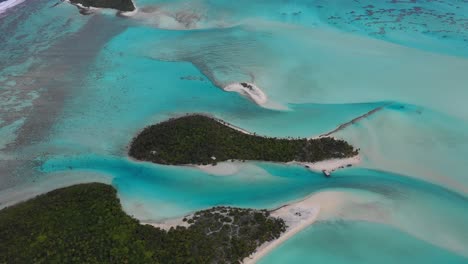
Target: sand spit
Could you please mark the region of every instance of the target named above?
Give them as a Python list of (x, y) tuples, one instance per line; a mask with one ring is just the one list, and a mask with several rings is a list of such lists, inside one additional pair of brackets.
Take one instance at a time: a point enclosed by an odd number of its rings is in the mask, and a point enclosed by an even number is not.
[(244, 259), (243, 263), (247, 264), (251, 263), (255, 263), (261, 258), (267, 254), (288, 239), (310, 225), (316, 220), (320, 210), (320, 206), (315, 203), (312, 199), (308, 199), (281, 207), (271, 212), (271, 216), (282, 218), (285, 222), (287, 226), (286, 232), (282, 234), (279, 238), (263, 244), (250, 256)]
[(242, 166), (241, 162), (237, 161), (232, 161), (234, 162), (221, 162), (215, 165), (200, 165), (194, 166), (197, 168), (211, 175), (222, 176), (234, 175), (235, 173), (239, 172), (241, 166)]
[[(271, 216), (281, 218), (283, 219), (288, 227), (284, 233), (277, 239), (263, 244), (250, 256), (244, 259), (242, 263), (254, 263), (269, 252), (294, 235), (310, 225), (316, 220), (320, 210), (319, 200), (314, 195), (304, 200), (283, 206), (271, 211)], [(168, 230), (177, 226), (183, 226), (187, 227), (189, 224), (183, 221), (181, 217), (174, 219), (170, 219), (159, 222), (146, 222), (142, 221), (141, 224), (147, 224), (161, 229)]]
[[(277, 239), (266, 243), (261, 246), (250, 256), (242, 261), (245, 264), (250, 264), (255, 263), (285, 241), (312, 224), (316, 221), (333, 218), (340, 214), (345, 207), (365, 205), (367, 210), (369, 202), (378, 199), (379, 196), (370, 196), (360, 195), (343, 190), (336, 189), (318, 192), (313, 194), (302, 200), (285, 205), (271, 211), (271, 216), (283, 218), (289, 228)], [(376, 210), (371, 213), (377, 214), (381, 211)], [(364, 213), (360, 212), (360, 215), (366, 218)]]
[(355, 118), (348, 122), (342, 124), (335, 129), (331, 131), (321, 135), (318, 137), (327, 137), (337, 132), (342, 130), (351, 125), (354, 124), (359, 121), (374, 114), (388, 106), (392, 104), (393, 103), (387, 103), (372, 110), (368, 112)]
[[(271, 216), (282, 218), (288, 227), (284, 233), (278, 238), (272, 241), (263, 244), (251, 255), (243, 260), (243, 264), (249, 264), (254, 263), (266, 255), (278, 246), (296, 234), (309, 226), (319, 219), (326, 219), (335, 216), (343, 208), (350, 204), (366, 204), (370, 201), (369, 197), (361, 196), (348, 192), (340, 190), (332, 190), (315, 193), (302, 200), (290, 203), (270, 211)], [(183, 217), (159, 222), (140, 222), (143, 224), (147, 224), (167, 230), (178, 225), (182, 225), (187, 226), (187, 223), (182, 221)], [(377, 198), (371, 198), (372, 201)]]
[(309, 169), (314, 171), (321, 172), (330, 173), (336, 170), (344, 168), (353, 166), (358, 164), (362, 161), (359, 155), (356, 155), (356, 156), (348, 158), (338, 159), (333, 159), (316, 162), (312, 163), (302, 162), (291, 162), (288, 164), (296, 164), (301, 165)]
[(231, 92), (236, 92), (248, 98), (253, 101), (257, 104), (262, 106), (266, 104), (268, 100), (268, 99), (265, 93), (258, 87), (254, 84), (245, 82), (240, 82), (242, 83), (232, 83), (224, 87), (223, 90)]

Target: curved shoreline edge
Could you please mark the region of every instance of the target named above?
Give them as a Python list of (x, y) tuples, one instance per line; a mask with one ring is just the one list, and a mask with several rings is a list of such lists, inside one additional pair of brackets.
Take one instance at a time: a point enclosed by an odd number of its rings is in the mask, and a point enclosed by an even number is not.
[[(64, 262), (107, 262), (111, 255), (111, 262), (126, 263), (132, 259), (137, 263), (167, 263), (176, 256), (178, 263), (226, 263), (238, 263), (251, 254), (261, 245), (278, 238), (286, 231), (286, 225), (283, 219), (272, 216), (268, 210), (221, 206), (217, 206), (202, 210), (198, 210), (182, 219), (187, 225), (177, 225), (175, 230), (163, 230), (146, 225), (124, 211), (116, 189), (111, 185), (99, 183), (87, 183), (56, 189), (0, 211), (0, 225), (2, 241), (0, 243), (0, 262), (26, 263), (31, 259), (42, 261), (49, 259), (60, 259)], [(189, 244), (192, 252), (184, 251)]]
[(228, 123), (218, 118), (206, 114), (192, 113), (181, 116), (174, 117), (147, 127), (134, 137), (128, 148), (129, 156), (137, 160), (166, 165), (191, 166), (197, 166), (202, 169), (209, 169), (205, 165), (216, 165), (220, 163), (231, 161), (261, 161), (286, 164), (300, 164), (307, 168), (317, 171), (328, 172), (360, 163), (359, 150), (355, 148), (344, 140), (331, 137), (323, 137), (310, 139), (306, 138), (260, 136)]
[[(353, 157), (338, 159), (332, 159), (311, 163), (306, 162), (292, 161), (285, 164), (290, 164), (302, 166), (316, 172), (325, 172), (330, 173), (337, 170), (357, 165), (361, 162), (361, 158), (359, 154)], [(356, 118), (349, 122), (345, 123), (347, 126), (340, 125), (335, 129), (330, 132), (321, 135), (317, 137), (312, 137), (308, 139), (322, 138), (327, 137), (336, 138), (330, 135), (352, 124), (356, 121), (367, 117), (381, 110), (392, 103), (388, 103), (384, 105), (372, 110), (369, 112)], [(208, 117), (224, 125), (243, 133), (250, 135), (257, 135), (253, 133), (232, 124), (216, 117), (208, 114), (200, 114)], [(192, 165), (206, 172), (215, 174), (216, 175), (229, 175), (235, 172), (232, 168), (229, 168), (229, 171), (215, 170), (211, 169), (212, 165)], [(220, 166), (219, 164), (215, 166)]]
[[(283, 219), (287, 227), (285, 232), (281, 234), (278, 238), (260, 245), (250, 256), (243, 259), (243, 264), (251, 264), (255, 263), (263, 257), (293, 236), (313, 224), (318, 218), (321, 208), (319, 204), (320, 203), (318, 198), (314, 193), (304, 199), (284, 205), (270, 211), (271, 216)], [(169, 219), (159, 222), (148, 222), (142, 221), (141, 224), (147, 224), (159, 228), (167, 230), (179, 226), (185, 226), (188, 224), (182, 220), (186, 216), (179, 218)]]
[(320, 206), (315, 204), (312, 199), (312, 196), (301, 201), (285, 205), (276, 209), (271, 212), (271, 216), (280, 218), (284, 220), (287, 226), (286, 231), (278, 238), (272, 241), (263, 244), (250, 256), (243, 260), (243, 264), (251, 264), (255, 263), (283, 243), (293, 236), (314, 223), (317, 219), (320, 212)]

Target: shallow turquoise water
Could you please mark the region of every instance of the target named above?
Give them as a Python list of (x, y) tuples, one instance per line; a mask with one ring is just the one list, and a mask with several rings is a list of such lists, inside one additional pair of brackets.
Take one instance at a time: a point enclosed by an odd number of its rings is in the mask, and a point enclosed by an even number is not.
[[(263, 208), (274, 208), (289, 201), (299, 199), (311, 193), (326, 190), (343, 189), (361, 194), (372, 193), (379, 197), (377, 201), (370, 201), (361, 205), (342, 209), (338, 218), (349, 220), (356, 219), (356, 212), (372, 220), (396, 227), (418, 238), (466, 256), (467, 230), (465, 224), (468, 219), (468, 198), (439, 186), (411, 178), (379, 171), (358, 169), (349, 169), (335, 173), (331, 179), (325, 178), (319, 173), (313, 173), (301, 167), (266, 163), (250, 163), (232, 176), (216, 176), (208, 175), (195, 168), (183, 168), (150, 164), (109, 157), (87, 156), (72, 158), (54, 159), (46, 162), (40, 169), (45, 173), (68, 171), (78, 173), (82, 170), (110, 174), (114, 176), (113, 185), (117, 188), (125, 209), (140, 219), (153, 221), (185, 215), (194, 211), (222, 204), (246, 207)], [(372, 213), (386, 212), (376, 218)]]
[(468, 259), (419, 240), (396, 229), (383, 225), (365, 222), (348, 222), (339, 221), (335, 222), (320, 222), (311, 226), (298, 235), (289, 240), (272, 253), (263, 258), (259, 263), (263, 264), (290, 263), (352, 263), (466, 263)]
[[(334, 263), (393, 263), (397, 262), (466, 263), (468, 239), (467, 165), (464, 159), (468, 154), (468, 108), (466, 103), (468, 76), (468, 4), (464, 0), (442, 1), (275, 1), (167, 1), (137, 0), (140, 11), (132, 18), (117, 17), (109, 10), (89, 16), (80, 16), (74, 7), (64, 4), (54, 7), (47, 1), (27, 1), (0, 16), (0, 53), (0, 203), (30, 196), (50, 190), (61, 176), (74, 182), (94, 180), (90, 175), (106, 175), (117, 189), (125, 210), (140, 219), (154, 221), (183, 215), (201, 209), (220, 204), (259, 208), (271, 208), (327, 190), (356, 194), (366, 202), (344, 208), (325, 223), (319, 223), (305, 230), (264, 259), (261, 263), (305, 263), (323, 261)], [(297, 166), (252, 162), (237, 165), (239, 170), (230, 176), (215, 176), (195, 168), (162, 166), (131, 161), (126, 156), (127, 147), (133, 136), (147, 125), (189, 112), (208, 113), (254, 133), (270, 136), (317, 136), (389, 102), (383, 110), (353, 124), (336, 134), (362, 149), (362, 168), (339, 171), (330, 180)], [(237, 94), (224, 92), (221, 88), (228, 83), (242, 81), (254, 82), (266, 93), (272, 104), (264, 108)]]

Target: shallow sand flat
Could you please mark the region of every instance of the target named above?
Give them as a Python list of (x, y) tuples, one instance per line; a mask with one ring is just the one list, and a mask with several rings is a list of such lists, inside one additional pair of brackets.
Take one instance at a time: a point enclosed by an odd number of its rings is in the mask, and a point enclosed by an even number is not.
[[(468, 120), (468, 112), (461, 95), (467, 94), (464, 85), (468, 78), (464, 73), (468, 66), (468, 62), (465, 58), (433, 53), (355, 34), (341, 32), (329, 27), (306, 28), (285, 23), (265, 21), (262, 23), (216, 31), (206, 34), (195, 31), (187, 33), (182, 37), (175, 34), (167, 39), (148, 39), (134, 46), (139, 52), (156, 59), (175, 61), (189, 61), (199, 68), (218, 88), (235, 82), (255, 80), (255, 85), (260, 87), (269, 100), (283, 106), (289, 103), (355, 103), (385, 101), (395, 101), (433, 107), (439, 110)], [(155, 44), (164, 48), (158, 49), (151, 49)]]
[(468, 194), (468, 179), (466, 175), (466, 165), (465, 158), (468, 154), (468, 123), (448, 115), (426, 108), (408, 105), (402, 105), (403, 108), (389, 108), (370, 118), (361, 120), (359, 125), (349, 127), (337, 133), (339, 137), (361, 148), (362, 167), (379, 169), (404, 174), (440, 185), (463, 194)]
[[(62, 4), (51, 9), (52, 1), (30, 0), (0, 15), (2, 51), (0, 55), (0, 97), (10, 99), (1, 102), (0, 125), (5, 141), (17, 141), (24, 149), (10, 144), (10, 151), (0, 153), (0, 202), (5, 206), (64, 185), (100, 179), (80, 173), (105, 175), (116, 188), (125, 210), (139, 219), (157, 222), (221, 204), (259, 208), (275, 208), (289, 201), (299, 201), (313, 193), (317, 195), (330, 188), (343, 188), (320, 200), (320, 212), (316, 220), (370, 221), (390, 226), (434, 246), (466, 256), (468, 212), (466, 170), (467, 136), (467, 77), (466, 4), (452, 5), (448, 2), (356, 1), (267, 1), (138, 1), (142, 8), (132, 17), (117, 17), (114, 12), (102, 12), (82, 17), (73, 6)], [(168, 168), (126, 161), (126, 147), (133, 136), (144, 127), (172, 116), (189, 112), (209, 113), (250, 131), (279, 137), (319, 135), (356, 116), (378, 106), (382, 100), (422, 107), (409, 115), (402, 109), (385, 110), (348, 127), (336, 135), (361, 148), (361, 167), (376, 169), (371, 172), (352, 168), (336, 171), (330, 179), (302, 167), (251, 162), (244, 167), (210, 167), (205, 171), (194, 168)], [(259, 106), (244, 96), (222, 90), (228, 83), (251, 82), (258, 86), (267, 98), (267, 105)], [(29, 118), (18, 137), (16, 126), (24, 118)], [(284, 107), (280, 112), (265, 107), (271, 102)], [(379, 12), (381, 8), (395, 8), (395, 12)], [(366, 251), (355, 251), (352, 256), (358, 258)], [(427, 108), (443, 116), (427, 114)], [(229, 173), (229, 177), (213, 176)]]

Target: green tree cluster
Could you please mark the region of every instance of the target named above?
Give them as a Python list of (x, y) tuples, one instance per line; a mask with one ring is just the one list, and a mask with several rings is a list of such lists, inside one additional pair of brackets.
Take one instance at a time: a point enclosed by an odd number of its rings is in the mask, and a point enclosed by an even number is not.
[(310, 162), (315, 162), (329, 159), (356, 156), (359, 152), (345, 141), (327, 137), (314, 139), (298, 138), (282, 138), (264, 137), (243, 133), (224, 124), (219, 120), (202, 115), (187, 115), (182, 117), (173, 119), (145, 128), (133, 141), (130, 146), (129, 155), (140, 160), (150, 161), (155, 163), (176, 165), (185, 164), (211, 164), (232, 159), (239, 160), (251, 160), (285, 162), (293, 161)]
[(262, 243), (278, 237), (285, 229), (284, 220), (270, 217), (267, 211), (222, 207), (198, 212), (187, 219), (193, 223), (188, 227), (177, 227), (167, 231), (148, 225), (140, 225), (138, 221), (123, 212), (114, 188), (104, 184), (93, 183), (77, 185), (56, 190), (19, 204), (0, 210), (0, 263), (165, 263), (238, 263), (253, 252)]

